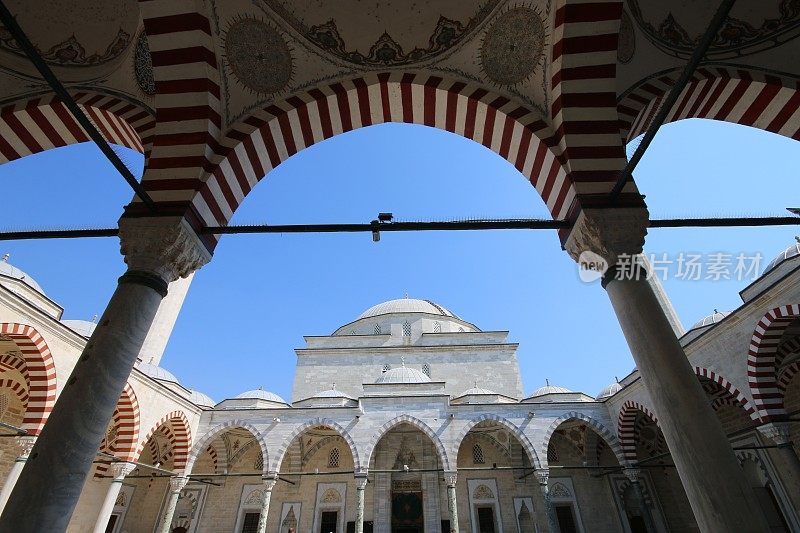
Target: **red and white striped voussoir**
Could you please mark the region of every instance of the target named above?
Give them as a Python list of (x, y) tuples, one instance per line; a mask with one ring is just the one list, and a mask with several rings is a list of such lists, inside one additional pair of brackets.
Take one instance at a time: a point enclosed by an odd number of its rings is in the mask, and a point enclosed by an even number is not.
[(210, 170), (210, 159), (221, 129), (219, 72), (210, 23), (200, 2), (192, 0), (140, 0), (139, 4), (151, 54), (156, 90), (155, 102), (157, 122), (153, 138), (153, 148), (142, 184), (156, 202), (183, 202), (188, 205), (194, 192)]
[[(47, 95), (16, 103), (0, 109), (0, 164), (49, 149), (90, 140), (89, 136), (55, 95)], [(139, 106), (113, 96), (81, 92), (74, 95), (75, 100), (107, 141), (145, 153), (152, 138), (154, 119), (148, 111)]]
[(723, 395), (728, 397), (744, 409), (752, 419), (758, 421), (759, 416), (756, 410), (750, 403), (746, 396), (733, 385), (730, 381), (709, 369), (701, 367), (695, 367), (695, 372), (697, 376), (711, 380), (723, 389)]
[[(562, 163), (567, 167), (578, 196), (586, 194), (596, 195), (608, 192), (618, 173), (625, 163), (624, 147), (618, 137), (616, 90), (616, 54), (622, 2), (577, 1), (563, 4), (555, 11), (551, 84), (552, 98), (551, 113), (559, 147), (562, 153)], [(631, 184), (628, 188), (636, 188)]]
[(7, 354), (0, 355), (0, 366), (10, 370), (14, 370), (19, 372), (24, 378), (27, 384), (29, 380), (27, 375), (27, 371), (25, 365), (25, 361), (15, 356)]
[(50, 351), (44, 339), (33, 327), (15, 323), (1, 323), (0, 328), (0, 333), (14, 340), (25, 361), (27, 375), (29, 382), (27, 405), (22, 427), (32, 435), (38, 435), (52, 410), (55, 401), (56, 387), (56, 370)]
[(134, 462), (140, 456), (151, 437), (158, 431), (165, 428), (170, 439), (172, 451), (174, 456), (173, 469), (180, 470), (185, 468), (191, 446), (191, 432), (187, 418), (182, 411), (174, 411), (169, 413), (160, 419), (140, 442), (135, 455)]
[[(688, 118), (706, 118), (727, 121), (755, 127), (796, 139), (800, 139), (800, 81), (780, 77), (757, 71), (723, 67), (702, 67), (696, 72), (689, 84), (685, 87), (668, 117), (667, 122)], [(620, 131), (624, 138), (631, 140), (645, 131), (653, 119), (666, 93), (673, 84), (677, 73), (663, 73), (643, 82), (620, 99), (618, 107)]]
[(267, 172), (300, 150), (337, 134), (366, 126), (387, 122), (402, 122), (429, 125), (473, 139), (494, 151), (516, 166), (540, 193), (554, 217), (563, 217), (574, 199), (574, 191), (556, 156), (541, 139), (548, 139), (551, 135), (547, 125), (538, 114), (504, 97), (489, 93), (486, 89), (461, 82), (448, 81), (436, 76), (382, 73), (316, 88), (265, 108), (242, 122), (226, 135), (211, 176), (193, 200), (193, 205), (202, 220), (209, 225), (225, 224), (246, 195)]
[(748, 372), (749, 384), (756, 408), (761, 419), (766, 422), (785, 413), (783, 402), (783, 394), (778, 386), (776, 358), (776, 354), (779, 342), (786, 328), (792, 321), (800, 316), (800, 304), (792, 304), (774, 308), (765, 314), (759, 321), (751, 338), (748, 356)]
[(638, 412), (640, 412), (647, 416), (652, 422), (658, 425), (658, 419), (648, 408), (637, 402), (629, 400), (625, 402), (620, 410), (618, 418), (618, 435), (621, 447), (627, 461), (634, 462), (637, 460), (636, 447), (636, 435), (635, 424)]
[[(118, 401), (112, 420), (111, 427), (117, 427), (115, 442), (104, 450), (124, 461), (133, 461), (136, 455), (140, 424), (140, 410), (137, 397), (131, 385), (127, 382)], [(98, 463), (95, 476), (101, 476), (108, 470), (109, 465), (102, 463)]]
[(10, 389), (14, 393), (24, 406), (26, 406), (28, 399), (28, 395), (26, 391), (26, 386), (13, 379), (0, 379), (0, 389)]
[(781, 393), (785, 395), (786, 390), (789, 384), (794, 377), (800, 370), (800, 362), (795, 362), (784, 368), (780, 375), (778, 386), (781, 392)]

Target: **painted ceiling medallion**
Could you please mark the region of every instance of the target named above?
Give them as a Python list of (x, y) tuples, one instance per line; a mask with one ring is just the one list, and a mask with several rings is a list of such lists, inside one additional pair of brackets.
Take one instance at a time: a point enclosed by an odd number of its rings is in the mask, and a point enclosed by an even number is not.
[(493, 81), (501, 85), (513, 85), (523, 82), (534, 72), (542, 57), (545, 40), (545, 27), (539, 12), (527, 7), (516, 7), (500, 15), (489, 28), (483, 40), (480, 55), (483, 73)]
[(634, 56), (636, 47), (635, 34), (635, 29), (632, 20), (626, 11), (623, 11), (620, 24), (617, 53), (617, 58), (620, 63), (628, 63)]
[(241, 84), (255, 93), (268, 94), (277, 93), (286, 87), (292, 77), (293, 69), (292, 59), (289, 47), (279, 31), (267, 22), (249, 18), (242, 18), (232, 23), (225, 34), (225, 54), (230, 69)]
[(134, 72), (136, 79), (138, 85), (143, 92), (148, 95), (155, 95), (155, 84), (151, 57), (147, 37), (143, 31), (139, 36), (137, 40), (134, 57)]
[[(111, 60), (119, 56), (127, 47), (131, 40), (131, 36), (120, 28), (112, 42), (106, 48), (104, 52), (88, 54), (84, 46), (72, 35), (63, 41), (52, 46), (46, 50), (41, 50), (34, 44), (42, 58), (49, 64), (61, 66), (95, 66)], [(23, 51), (5, 28), (0, 25), (0, 47), (20, 55), (24, 55)]]
[[(746, 2), (735, 5), (709, 49), (706, 58), (715, 60), (735, 58), (776, 47), (800, 35), (800, 2), (796, 0), (782, 0), (778, 2)], [(630, 0), (629, 5), (633, 17), (645, 35), (653, 44), (666, 53), (681, 58), (689, 58), (703, 34), (707, 22), (713, 14), (714, 5), (698, 0), (686, 2), (684, 11), (673, 13), (666, 5)]]

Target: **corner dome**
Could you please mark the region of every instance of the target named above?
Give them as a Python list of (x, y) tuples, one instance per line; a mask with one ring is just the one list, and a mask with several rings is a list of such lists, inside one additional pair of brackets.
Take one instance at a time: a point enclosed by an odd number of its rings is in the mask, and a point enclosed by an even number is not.
[(179, 384), (178, 379), (173, 374), (162, 367), (142, 362), (138, 362), (136, 366), (142, 373), (154, 379), (161, 381), (171, 382)]
[(350, 398), (349, 396), (336, 389), (335, 383), (331, 389), (324, 390), (317, 393), (312, 398)]
[(5, 276), (19, 280), (38, 292), (43, 295), (45, 294), (40, 285), (31, 277), (23, 271), (7, 262), (11, 254), (5, 254), (0, 261), (0, 275)]
[(574, 392), (566, 388), (554, 385), (550, 385), (548, 381), (547, 385), (538, 389), (531, 394), (531, 397), (543, 396), (543, 395), (555, 393), (567, 393)]
[(429, 300), (405, 298), (383, 302), (371, 307), (362, 313), (357, 319), (361, 319), (388, 314), (411, 313), (422, 313), (458, 318), (455, 314), (443, 307)]
[(724, 311), (722, 312), (715, 310), (712, 314), (705, 317), (700, 320), (691, 326), (688, 331), (705, 327), (715, 324), (719, 322), (731, 313), (728, 311)]
[(212, 408), (216, 405), (215, 401), (205, 394), (193, 389), (190, 389), (190, 393), (189, 400), (193, 403), (199, 406)]
[(491, 390), (479, 387), (478, 388), (477, 384), (471, 388), (464, 391), (460, 396), (475, 395), (496, 395), (497, 393)]
[(763, 276), (783, 262), (796, 256), (800, 255), (800, 237), (795, 237), (796, 242), (784, 250), (779, 254), (766, 266), (762, 275)]
[(383, 373), (375, 382), (377, 384), (388, 384), (411, 383), (428, 383), (432, 381), (428, 376), (419, 370), (412, 368), (403, 366), (399, 367), (393, 368)]
[(263, 400), (280, 403), (286, 403), (285, 400), (278, 395), (274, 393), (260, 389), (243, 392), (235, 397), (237, 399), (256, 399)]
[(621, 383), (615, 382), (605, 387), (604, 387), (596, 397), (597, 401), (598, 400), (604, 399), (612, 396), (622, 389)]
[(62, 320), (61, 323), (77, 333), (87, 338), (91, 336), (97, 325), (95, 321), (77, 320)]

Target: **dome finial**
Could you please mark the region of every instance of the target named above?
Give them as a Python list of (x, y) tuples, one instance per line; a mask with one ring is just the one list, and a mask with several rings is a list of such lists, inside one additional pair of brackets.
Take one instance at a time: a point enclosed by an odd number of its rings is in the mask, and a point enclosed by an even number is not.
[(91, 322), (96, 324), (98, 319), (98, 315), (95, 313), (92, 318)]
[[(795, 238), (796, 242), (800, 243), (800, 236), (795, 236)], [(5, 257), (9, 256), (8, 255), (7, 253)]]
[(474, 382), (474, 387), (477, 388), (478, 388), (478, 382), (476, 379)]
[(401, 365), (404, 369), (405, 367), (405, 357), (403, 356), (401, 356)]
[(2, 257), (2, 261), (6, 263), (7, 263), (10, 257), (10, 253), (5, 253)]
[(613, 376), (615, 377), (615, 382), (618, 383), (619, 383), (619, 378), (617, 376)]
[(409, 299), (409, 296), (408, 291), (405, 291), (405, 299)]
[(332, 385), (332, 390), (336, 390), (336, 384), (334, 381)]
[(546, 378), (545, 380), (546, 382), (546, 386), (550, 386), (549, 379)]

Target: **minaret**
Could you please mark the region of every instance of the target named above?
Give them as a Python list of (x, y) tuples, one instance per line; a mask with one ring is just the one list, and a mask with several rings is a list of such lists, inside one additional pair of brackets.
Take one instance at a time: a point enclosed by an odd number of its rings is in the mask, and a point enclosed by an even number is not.
[[(647, 280), (658, 300), (676, 336), (679, 338), (685, 334), (685, 330), (670, 300), (665, 291), (657, 274), (653, 273)], [(643, 252), (640, 256), (647, 271), (652, 272), (652, 266), (647, 257)]]
[(169, 284), (168, 294), (162, 301), (138, 356), (141, 361), (158, 366), (166, 347), (193, 278), (194, 272), (186, 278), (181, 278)]

